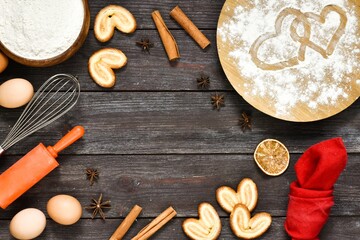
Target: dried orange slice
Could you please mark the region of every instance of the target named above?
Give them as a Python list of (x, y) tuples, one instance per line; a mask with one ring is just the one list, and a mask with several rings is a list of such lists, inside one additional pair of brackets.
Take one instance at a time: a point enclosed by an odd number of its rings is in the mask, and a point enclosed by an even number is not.
[(267, 139), (259, 143), (254, 153), (254, 157), (255, 161), (262, 171), (268, 175), (273, 176), (277, 176), (283, 173), (288, 167), (290, 158), (289, 153), (287, 149), (284, 144), (277, 140), (273, 139)]

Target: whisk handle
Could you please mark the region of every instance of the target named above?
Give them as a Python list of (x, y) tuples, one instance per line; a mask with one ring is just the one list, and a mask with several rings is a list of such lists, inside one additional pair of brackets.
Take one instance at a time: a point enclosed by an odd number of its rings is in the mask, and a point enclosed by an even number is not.
[(85, 131), (83, 127), (81, 126), (76, 126), (62, 138), (53, 146), (48, 146), (47, 148), (51, 155), (56, 158), (59, 152), (60, 152), (66, 148), (71, 145), (78, 140), (84, 135)]
[(5, 151), (0, 145), (0, 158)]

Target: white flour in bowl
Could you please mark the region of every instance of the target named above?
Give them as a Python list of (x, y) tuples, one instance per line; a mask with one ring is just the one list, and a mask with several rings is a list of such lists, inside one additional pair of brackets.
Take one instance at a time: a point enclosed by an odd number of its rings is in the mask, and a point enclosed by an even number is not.
[[(249, 1), (251, 5), (245, 7), (240, 5), (235, 8), (233, 17), (218, 27), (218, 33), (222, 42), (234, 46), (227, 56), (235, 66), (243, 80), (239, 88), (244, 90), (242, 94), (245, 98), (253, 96), (257, 96), (271, 100), (271, 105), (275, 110), (278, 116), (286, 115), (299, 104), (304, 104), (310, 109), (316, 109), (321, 106), (330, 106), (346, 100), (352, 90), (351, 86), (359, 83), (359, 79), (354, 77), (360, 73), (360, 59), (359, 18), (356, 14), (354, 4), (350, 5), (347, 0), (285, 0), (278, 1), (264, 0)], [(345, 30), (331, 55), (325, 58), (317, 51), (307, 47), (304, 61), (299, 61), (299, 64), (279, 70), (262, 70), (254, 62), (250, 54), (250, 50), (254, 42), (263, 34), (275, 32), (275, 22), (280, 12), (286, 8), (299, 9), (302, 13), (311, 12), (319, 15), (324, 7), (331, 4), (336, 5), (345, 10), (347, 19)], [(282, 32), (278, 37), (264, 42), (259, 49), (258, 57), (269, 64), (286, 60), (297, 55), (301, 43), (293, 41), (290, 35), (290, 26), (295, 17), (287, 16), (282, 25)], [(327, 44), (334, 34), (340, 23), (339, 13), (331, 12), (326, 16), (326, 20), (323, 25), (309, 18), (311, 25), (311, 40), (326, 49)], [(304, 29), (300, 26), (298, 30), (299, 35), (304, 34)], [(223, 9), (228, 12), (232, 9)]]
[(82, 0), (0, 0), (0, 40), (4, 46), (14, 54), (21, 57), (36, 60), (48, 59), (59, 55), (69, 49), (79, 36), (83, 24), (84, 14), (84, 8)]

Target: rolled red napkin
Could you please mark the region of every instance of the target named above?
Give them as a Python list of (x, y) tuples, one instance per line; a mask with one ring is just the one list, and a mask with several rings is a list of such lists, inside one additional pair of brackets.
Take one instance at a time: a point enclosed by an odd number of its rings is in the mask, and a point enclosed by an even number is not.
[(347, 162), (347, 151), (341, 138), (336, 138), (324, 141), (312, 146), (306, 150), (295, 165), (295, 171), (297, 176), (297, 180), (290, 184), (289, 202), (285, 226), (287, 233), (291, 236), (293, 240), (317, 240), (320, 232), (327, 220), (329, 216), (331, 208), (334, 204), (333, 195), (333, 187), (339, 176), (345, 167)]

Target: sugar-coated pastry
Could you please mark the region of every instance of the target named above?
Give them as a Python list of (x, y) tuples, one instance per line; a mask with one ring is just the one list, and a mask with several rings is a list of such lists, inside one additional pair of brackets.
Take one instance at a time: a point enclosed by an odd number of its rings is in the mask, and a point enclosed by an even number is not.
[(113, 35), (116, 27), (120, 31), (124, 33), (133, 33), (136, 29), (136, 21), (133, 15), (126, 9), (120, 6), (116, 5), (110, 5), (100, 10), (95, 19), (95, 23), (94, 28), (95, 37), (101, 42), (105, 42), (111, 39)]
[(271, 224), (272, 219), (270, 214), (264, 212), (255, 214), (252, 218), (248, 209), (245, 205), (240, 203), (235, 206), (230, 216), (230, 226), (234, 234), (238, 237), (244, 239), (252, 239), (256, 238), (260, 236), (267, 231)]
[(198, 208), (199, 219), (191, 218), (184, 221), (182, 225), (183, 230), (188, 237), (194, 240), (214, 240), (218, 238), (220, 234), (222, 225), (219, 217), (217, 212), (211, 204), (207, 203), (201, 203)]
[(90, 58), (88, 64), (88, 69), (91, 76), (96, 83), (102, 87), (107, 88), (114, 86), (116, 78), (113, 69), (118, 69), (126, 65), (127, 61), (127, 57), (122, 51), (114, 48), (105, 48), (95, 52)]
[(227, 186), (223, 186), (217, 189), (216, 193), (216, 197), (219, 204), (226, 212), (231, 213), (236, 204), (241, 203), (247, 207), (250, 212), (254, 209), (257, 203), (258, 197), (258, 193), (256, 184), (249, 178), (244, 178), (239, 184), (237, 188), (237, 192), (231, 188)]

